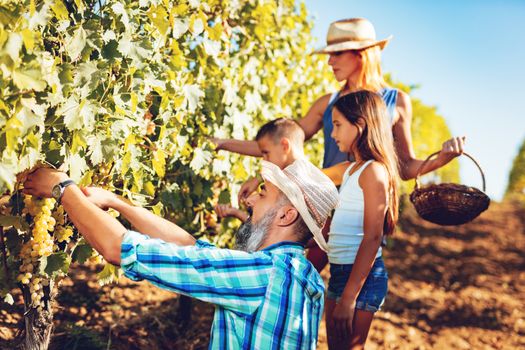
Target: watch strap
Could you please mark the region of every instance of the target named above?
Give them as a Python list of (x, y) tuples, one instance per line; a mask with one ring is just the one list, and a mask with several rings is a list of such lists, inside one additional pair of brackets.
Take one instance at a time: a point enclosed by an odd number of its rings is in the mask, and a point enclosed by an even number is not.
[(59, 198), (57, 199), (57, 203), (60, 204), (62, 196), (63, 196), (65, 188), (76, 183), (73, 180), (69, 179), (68, 179), (64, 181), (59, 183), (58, 185), (60, 186), (61, 192)]

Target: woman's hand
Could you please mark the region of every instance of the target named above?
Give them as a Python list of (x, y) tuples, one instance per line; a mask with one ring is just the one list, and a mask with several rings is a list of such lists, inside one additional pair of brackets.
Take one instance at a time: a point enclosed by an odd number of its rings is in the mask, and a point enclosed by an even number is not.
[(352, 333), (352, 324), (355, 311), (355, 301), (349, 301), (341, 298), (339, 302), (335, 306), (332, 317), (333, 321), (333, 325), (335, 332), (336, 336), (341, 339), (345, 339), (349, 338)]
[(100, 208), (106, 210), (111, 207), (111, 205), (116, 198), (117, 200), (117, 196), (111, 192), (101, 188), (93, 187), (83, 187), (81, 189), (84, 194), (87, 198), (89, 200), (94, 204)]
[(442, 148), (438, 156), (439, 161), (442, 165), (446, 164), (463, 153), (464, 152), (465, 136), (460, 137), (454, 137), (450, 139), (443, 143)]

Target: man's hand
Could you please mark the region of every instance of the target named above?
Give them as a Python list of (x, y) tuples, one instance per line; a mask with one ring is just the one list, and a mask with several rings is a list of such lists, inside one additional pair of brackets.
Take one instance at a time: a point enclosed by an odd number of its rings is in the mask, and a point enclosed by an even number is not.
[(118, 199), (116, 195), (109, 191), (105, 190), (101, 188), (93, 187), (83, 187), (81, 189), (85, 196), (94, 204), (100, 208), (104, 210), (111, 208), (114, 201)]
[(248, 180), (242, 185), (238, 194), (238, 203), (239, 205), (243, 204), (248, 197), (257, 189), (259, 185), (259, 180), (255, 177)]
[(52, 197), (52, 190), (54, 186), (70, 178), (64, 173), (60, 171), (54, 169), (48, 168), (39, 168), (33, 172), (28, 175), (24, 183), (24, 188), (23, 193), (32, 195), (38, 197), (44, 197), (48, 198)]

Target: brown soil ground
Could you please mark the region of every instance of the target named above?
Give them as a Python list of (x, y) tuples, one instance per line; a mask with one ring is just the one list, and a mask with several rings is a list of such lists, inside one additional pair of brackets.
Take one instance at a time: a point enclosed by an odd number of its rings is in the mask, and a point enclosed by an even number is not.
[[(490, 209), (473, 222), (459, 227), (442, 227), (421, 221), (410, 209), (405, 210), (400, 228), (384, 254), (390, 277), (389, 293), (383, 310), (376, 315), (367, 344), (367, 349), (525, 349), (525, 209), (517, 205), (493, 203)], [(210, 305), (195, 301), (191, 310), (184, 299), (145, 283), (135, 283), (122, 277), (120, 284), (100, 287), (95, 278), (96, 267), (74, 266), (70, 277), (64, 280), (56, 309), (54, 334), (50, 349), (207, 349), (213, 309)], [(15, 295), (19, 302), (10, 308), (1, 303), (0, 318), (0, 348), (11, 348), (20, 323), (21, 307), (19, 295)], [(324, 321), (321, 326), (318, 349), (327, 349)], [(326, 268), (322, 275), (327, 279), (328, 273)]]

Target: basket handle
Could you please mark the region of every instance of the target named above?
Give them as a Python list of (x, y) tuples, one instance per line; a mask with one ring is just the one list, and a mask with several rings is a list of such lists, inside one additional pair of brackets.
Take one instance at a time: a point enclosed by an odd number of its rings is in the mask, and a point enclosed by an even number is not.
[[(419, 179), (422, 170), (431, 158), (439, 154), (440, 152), (441, 151), (437, 151), (428, 156), (426, 160), (422, 163), (417, 172), (417, 174), (415, 178), (415, 189), (419, 189), (420, 184), (419, 183)], [(464, 152), (461, 154), (466, 156), (472, 160), (479, 170), (481, 174), (483, 186), (483, 192), (485, 192), (486, 186), (485, 175), (477, 161), (471, 156), (468, 153)]]

